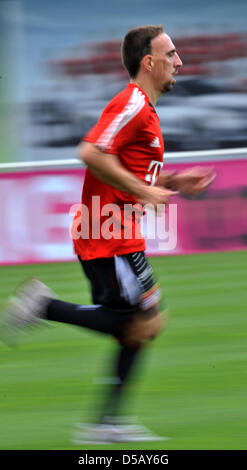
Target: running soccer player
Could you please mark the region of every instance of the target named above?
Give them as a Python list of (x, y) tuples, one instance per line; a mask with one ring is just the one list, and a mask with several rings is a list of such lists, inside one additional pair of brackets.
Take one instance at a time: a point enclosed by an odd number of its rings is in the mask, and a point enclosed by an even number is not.
[[(212, 170), (197, 168), (175, 174), (167, 172), (159, 174), (163, 163), (164, 145), (158, 117), (155, 110), (156, 102), (161, 95), (171, 90), (176, 82), (175, 77), (183, 63), (171, 39), (164, 31), (162, 26), (148, 26), (136, 27), (127, 33), (122, 43), (122, 61), (130, 76), (130, 80), (125, 89), (113, 98), (104, 110), (98, 122), (85, 137), (78, 150), (79, 157), (87, 166), (82, 195), (82, 205), (88, 209), (87, 228), (83, 211), (77, 213), (74, 222), (74, 246), (83, 270), (91, 284), (93, 306), (77, 305), (56, 299), (51, 291), (39, 281), (34, 279), (24, 284), (15, 298), (10, 301), (9, 307), (8, 324), (17, 327), (43, 319), (72, 324), (98, 331), (112, 336), (118, 341), (118, 350), (115, 365), (113, 385), (96, 423), (91, 426), (79, 426), (76, 441), (80, 443), (86, 440), (92, 442), (113, 442), (158, 439), (153, 434), (139, 427), (121, 425), (118, 419), (122, 397), (130, 375), (145, 345), (157, 336), (162, 327), (161, 314), (159, 309), (160, 291), (145, 255), (145, 242), (140, 233), (140, 223), (143, 207), (147, 202), (155, 208), (160, 204), (168, 203), (173, 194), (180, 193), (194, 196), (205, 190), (215, 177)], [(106, 217), (114, 207), (118, 208), (112, 220), (115, 232), (109, 240), (109, 228)]]

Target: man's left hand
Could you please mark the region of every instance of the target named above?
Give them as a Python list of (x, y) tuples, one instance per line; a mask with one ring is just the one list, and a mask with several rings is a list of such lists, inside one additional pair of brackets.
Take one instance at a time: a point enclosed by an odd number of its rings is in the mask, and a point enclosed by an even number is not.
[(180, 193), (182, 195), (191, 197), (195, 197), (205, 191), (214, 180), (216, 176), (216, 174), (213, 167), (201, 167), (197, 166), (185, 170), (180, 172), (176, 175), (176, 183), (177, 189)]

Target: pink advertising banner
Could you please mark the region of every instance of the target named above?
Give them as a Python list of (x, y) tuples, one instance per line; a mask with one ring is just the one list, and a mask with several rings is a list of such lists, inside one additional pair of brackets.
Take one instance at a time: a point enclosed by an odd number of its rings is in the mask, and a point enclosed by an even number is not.
[[(77, 169), (73, 170), (58, 170), (0, 174), (0, 218), (1, 222), (0, 235), (0, 264), (10, 264), (75, 260), (72, 241), (70, 235), (70, 229), (73, 216), (70, 212), (71, 206), (80, 202), (81, 191), (84, 175), (84, 170)], [(247, 249), (247, 160), (224, 161), (213, 162), (217, 176), (211, 187), (201, 196), (193, 201), (179, 196), (174, 197), (168, 209), (155, 220), (152, 214), (146, 214), (143, 225), (143, 232), (147, 239), (147, 255), (167, 255), (228, 250)], [(180, 170), (196, 165), (191, 163), (168, 164), (166, 168)], [(211, 163), (200, 163), (200, 166), (211, 166)]]

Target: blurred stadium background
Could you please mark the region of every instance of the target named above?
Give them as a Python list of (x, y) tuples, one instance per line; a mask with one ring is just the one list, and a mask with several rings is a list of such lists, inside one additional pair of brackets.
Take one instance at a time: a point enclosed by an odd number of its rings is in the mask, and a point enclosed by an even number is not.
[[(170, 326), (152, 348), (146, 369), (135, 389), (133, 409), (141, 421), (158, 433), (173, 438), (163, 443), (151, 443), (148, 448), (181, 449), (246, 449), (246, 325), (247, 167), (247, 6), (245, 0), (220, 0), (199, 5), (196, 0), (169, 2), (161, 0), (90, 1), (33, 2), (29, 0), (0, 1), (0, 175), (1, 217), (0, 242), (1, 303), (22, 279), (33, 274), (49, 284), (65, 300), (83, 303), (90, 301), (86, 283), (75, 260), (68, 231), (70, 222), (69, 209), (72, 204), (79, 202), (83, 173), (75, 159), (76, 146), (87, 131), (96, 121), (109, 99), (126, 85), (127, 77), (121, 65), (120, 42), (127, 30), (139, 24), (162, 24), (175, 43), (184, 65), (173, 92), (161, 98), (157, 107), (166, 146), (166, 162), (170, 167), (183, 168), (192, 164), (215, 165), (218, 176), (209, 191), (196, 201), (178, 199), (178, 246), (161, 254), (178, 256), (157, 256), (151, 259), (161, 283), (171, 314)], [(101, 395), (100, 375), (109, 351), (109, 339), (76, 328), (56, 325), (26, 338), (18, 350), (11, 350), (0, 342), (0, 376), (1, 394), (0, 449), (73, 449), (69, 439), (73, 423), (89, 418), (96, 394)], [(160, 255), (153, 241), (148, 246), (149, 254)], [(112, 446), (126, 450), (132, 446)]]

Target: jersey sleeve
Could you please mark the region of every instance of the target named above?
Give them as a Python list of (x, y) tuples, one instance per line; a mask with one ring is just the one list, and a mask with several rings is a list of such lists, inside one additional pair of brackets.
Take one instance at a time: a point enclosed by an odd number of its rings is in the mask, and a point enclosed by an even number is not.
[(104, 153), (118, 154), (121, 149), (126, 145), (134, 142), (140, 129), (141, 111), (145, 105), (145, 96), (135, 87), (131, 94), (128, 95), (121, 98), (117, 97), (110, 102), (103, 112), (98, 122), (86, 135), (83, 140), (89, 142), (93, 143), (101, 149)]

